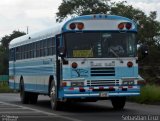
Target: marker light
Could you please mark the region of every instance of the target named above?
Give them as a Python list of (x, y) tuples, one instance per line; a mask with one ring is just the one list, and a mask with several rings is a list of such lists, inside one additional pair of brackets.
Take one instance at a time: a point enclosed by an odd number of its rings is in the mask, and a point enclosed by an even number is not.
[(84, 28), (84, 24), (82, 23), (78, 23), (77, 26), (78, 29), (81, 30)]
[(61, 84), (62, 87), (66, 87), (67, 86), (67, 82), (64, 82), (64, 80)]
[(125, 27), (127, 28), (125, 29), (129, 29), (127, 30), (131, 29), (132, 25), (131, 23), (126, 23)]
[(71, 66), (73, 67), (71, 68), (77, 68), (78, 66), (79, 65), (75, 62), (73, 62)]
[(118, 26), (119, 29), (123, 29), (124, 27), (124, 23), (120, 23)]
[(76, 24), (75, 23), (71, 23), (69, 26), (71, 30), (72, 28), (72, 30), (76, 28)]
[(128, 67), (132, 67), (133, 65), (133, 64), (130, 60), (127, 64)]
[(94, 20), (96, 17), (96, 15), (93, 15)]

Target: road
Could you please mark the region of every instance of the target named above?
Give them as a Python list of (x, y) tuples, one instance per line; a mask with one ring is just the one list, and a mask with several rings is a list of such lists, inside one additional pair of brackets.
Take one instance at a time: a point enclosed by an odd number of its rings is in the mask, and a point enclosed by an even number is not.
[(50, 106), (49, 97), (45, 96), (39, 96), (39, 99), (37, 104), (36, 105), (26, 104), (21, 104), (20, 101), (19, 94), (17, 93), (9, 93), (3, 94), (5, 93), (0, 94), (0, 121), (115, 121), (134, 120), (138, 120), (136, 119), (143, 120), (149, 120), (151, 121), (156, 120), (160, 120), (160, 104), (159, 106), (153, 105), (145, 105), (128, 102), (126, 104), (125, 109), (121, 111), (117, 111), (113, 110), (110, 101), (104, 101), (93, 102), (85, 103), (87, 102), (79, 103), (75, 103), (69, 104), (64, 107), (62, 111), (55, 111), (51, 110)]

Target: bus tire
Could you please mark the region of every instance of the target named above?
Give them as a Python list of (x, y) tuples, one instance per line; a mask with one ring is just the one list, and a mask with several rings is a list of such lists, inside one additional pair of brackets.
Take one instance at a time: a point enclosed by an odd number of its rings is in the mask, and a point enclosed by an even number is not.
[(51, 82), (50, 91), (50, 98), (51, 108), (54, 110), (60, 110), (61, 106), (60, 102), (61, 104), (61, 102), (57, 100), (57, 90), (55, 84), (55, 82), (53, 81)]
[(20, 95), (21, 103), (24, 104), (28, 104), (29, 102), (29, 93), (25, 91), (23, 78), (20, 82)]
[(122, 110), (124, 108), (126, 100), (126, 97), (112, 97), (111, 99), (112, 105), (115, 110)]
[(29, 96), (30, 104), (36, 104), (38, 99), (38, 94), (34, 93), (30, 93)]

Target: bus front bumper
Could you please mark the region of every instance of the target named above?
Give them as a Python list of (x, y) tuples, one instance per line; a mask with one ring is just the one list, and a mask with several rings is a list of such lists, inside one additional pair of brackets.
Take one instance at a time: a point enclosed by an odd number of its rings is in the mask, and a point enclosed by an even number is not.
[(61, 97), (66, 98), (83, 98), (88, 97), (86, 98), (92, 97), (90, 98), (94, 97), (101, 98), (107, 97), (106, 98), (117, 96), (136, 96), (140, 95), (140, 86), (117, 86), (111, 87), (105, 86), (103, 87), (65, 87), (62, 92), (61, 95)]

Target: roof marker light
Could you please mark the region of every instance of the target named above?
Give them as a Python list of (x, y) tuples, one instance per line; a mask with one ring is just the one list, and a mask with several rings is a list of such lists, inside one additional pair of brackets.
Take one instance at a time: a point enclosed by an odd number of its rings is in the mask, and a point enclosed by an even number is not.
[(96, 17), (96, 15), (93, 15), (94, 20)]
[(81, 30), (84, 28), (84, 24), (82, 23), (78, 23), (77, 26), (78, 29)]
[(122, 30), (123, 28), (124, 30), (124, 23), (120, 23), (118, 26), (118, 28)]
[(132, 24), (130, 23), (126, 23), (125, 27), (127, 28), (125, 29), (129, 29), (128, 30), (132, 28)]
[(69, 26), (71, 30), (72, 28), (72, 30), (76, 28), (76, 24), (75, 23), (71, 23)]

